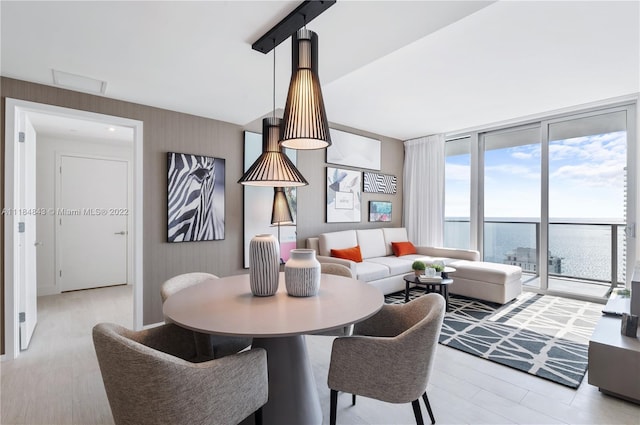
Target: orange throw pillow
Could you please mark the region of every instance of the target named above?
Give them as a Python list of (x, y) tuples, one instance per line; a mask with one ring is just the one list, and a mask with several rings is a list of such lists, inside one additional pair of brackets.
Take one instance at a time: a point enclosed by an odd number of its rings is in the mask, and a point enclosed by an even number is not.
[(391, 242), (393, 252), (395, 256), (400, 256), (412, 254), (416, 254), (417, 252), (415, 247), (409, 240), (404, 242)]
[(344, 259), (351, 260), (355, 262), (361, 262), (363, 261), (359, 245), (354, 247), (343, 249), (331, 249), (331, 256), (334, 257)]

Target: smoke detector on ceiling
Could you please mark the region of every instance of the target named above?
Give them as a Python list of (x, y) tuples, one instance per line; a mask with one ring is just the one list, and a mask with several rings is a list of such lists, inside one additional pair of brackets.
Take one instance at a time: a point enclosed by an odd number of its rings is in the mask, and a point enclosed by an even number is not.
[(99, 94), (104, 95), (106, 91), (107, 82), (88, 77), (77, 75), (53, 69), (52, 71), (53, 75), (53, 81), (55, 85), (74, 90), (94, 94)]

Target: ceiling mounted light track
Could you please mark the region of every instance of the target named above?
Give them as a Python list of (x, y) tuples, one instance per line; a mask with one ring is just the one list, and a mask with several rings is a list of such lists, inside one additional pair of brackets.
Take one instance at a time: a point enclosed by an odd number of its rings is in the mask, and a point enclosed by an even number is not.
[(294, 10), (255, 42), (251, 45), (254, 50), (261, 52), (265, 54), (269, 52), (285, 40), (292, 36), (298, 30), (310, 22), (334, 4), (337, 0), (313, 0), (315, 1), (307, 0), (302, 3)]

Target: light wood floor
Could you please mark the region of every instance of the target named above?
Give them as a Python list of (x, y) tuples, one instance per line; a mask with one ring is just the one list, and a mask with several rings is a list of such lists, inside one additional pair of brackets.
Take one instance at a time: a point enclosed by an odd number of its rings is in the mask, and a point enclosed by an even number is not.
[[(0, 364), (1, 384), (1, 424), (113, 424), (91, 340), (91, 329), (96, 323), (108, 321), (132, 327), (132, 293), (130, 287), (122, 286), (69, 293), (39, 298), (39, 322), (31, 347), (16, 360)], [(434, 371), (427, 390), (438, 424), (484, 423), (489, 424), (528, 423), (535, 424), (640, 424), (640, 406), (603, 395), (585, 379), (579, 389), (575, 390), (439, 345)], [(411, 405), (394, 405), (360, 397), (356, 406), (351, 408), (349, 395), (340, 395), (338, 407), (338, 424), (415, 424)], [(332, 337), (314, 336), (307, 340), (326, 423), (329, 415), (329, 391), (326, 384)]]

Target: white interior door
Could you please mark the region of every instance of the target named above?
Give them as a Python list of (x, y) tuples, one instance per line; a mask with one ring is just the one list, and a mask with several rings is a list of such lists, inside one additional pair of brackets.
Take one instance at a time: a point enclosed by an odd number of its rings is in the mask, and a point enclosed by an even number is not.
[(127, 283), (127, 265), (128, 165), (126, 161), (62, 155), (60, 159), (60, 193), (57, 209), (58, 248), (56, 256), (59, 268), (57, 278), (62, 291), (85, 289)]
[(18, 241), (19, 245), (18, 250), (19, 301), (20, 345), (21, 350), (27, 349), (37, 323), (37, 294), (36, 219), (36, 133), (27, 115), (25, 114), (21, 117), (22, 127), (20, 138), (24, 140), (18, 143), (19, 159), (19, 200), (17, 212), (20, 217), (18, 227), (19, 236)]

